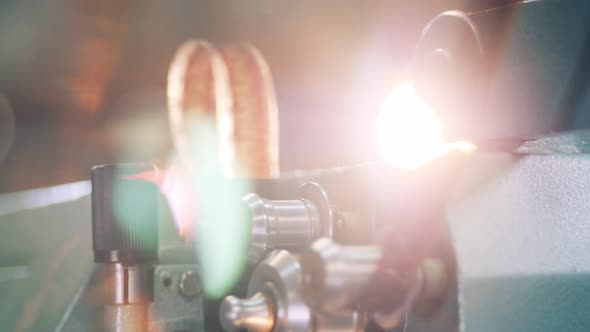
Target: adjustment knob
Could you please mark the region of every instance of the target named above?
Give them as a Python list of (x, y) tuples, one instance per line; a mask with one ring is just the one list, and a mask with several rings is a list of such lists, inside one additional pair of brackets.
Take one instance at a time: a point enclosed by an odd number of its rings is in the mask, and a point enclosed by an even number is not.
[(149, 164), (110, 164), (93, 167), (91, 172), (92, 192), (92, 228), (94, 257), (96, 263), (121, 263), (125, 265), (148, 263), (155, 261), (157, 257), (158, 245), (158, 216), (157, 212), (159, 189), (156, 185), (142, 179), (140, 174), (157, 171), (156, 166)]

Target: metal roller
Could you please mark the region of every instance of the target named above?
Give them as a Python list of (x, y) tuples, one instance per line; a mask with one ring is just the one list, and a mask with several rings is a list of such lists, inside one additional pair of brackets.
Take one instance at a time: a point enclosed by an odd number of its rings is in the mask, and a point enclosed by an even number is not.
[(292, 200), (271, 200), (262, 198), (254, 193), (248, 195), (243, 199), (251, 211), (252, 233), (251, 247), (249, 255), (251, 262), (256, 263), (268, 249), (284, 249), (292, 251), (299, 251), (319, 237), (331, 237), (334, 220), (329, 200), (324, 190), (317, 183), (307, 183), (300, 187), (297, 194), (298, 199)]

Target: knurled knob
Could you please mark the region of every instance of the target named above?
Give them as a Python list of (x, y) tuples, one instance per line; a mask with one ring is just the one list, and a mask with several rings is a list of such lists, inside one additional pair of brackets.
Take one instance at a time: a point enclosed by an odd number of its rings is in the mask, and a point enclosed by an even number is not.
[(107, 164), (93, 167), (91, 172), (92, 192), (92, 228), (94, 257), (96, 263), (121, 263), (125, 265), (148, 263), (155, 261), (157, 257), (158, 247), (158, 202), (159, 190), (158, 186), (143, 179), (141, 175), (157, 171), (156, 166), (149, 164)]

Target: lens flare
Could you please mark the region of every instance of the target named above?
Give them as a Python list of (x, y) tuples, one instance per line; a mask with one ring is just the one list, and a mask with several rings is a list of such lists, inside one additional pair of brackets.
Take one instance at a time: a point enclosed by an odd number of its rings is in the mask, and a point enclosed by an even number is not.
[(385, 99), (377, 119), (377, 135), (379, 148), (382, 158), (393, 166), (406, 169), (416, 168), (453, 150), (458, 150), (468, 152), (474, 150), (475, 146), (468, 141), (445, 142), (443, 128), (441, 120), (428, 104), (416, 94), (411, 83), (405, 82), (396, 87)]
[(187, 150), (191, 155), (180, 158), (168, 168), (157, 173), (143, 173), (135, 176), (157, 184), (167, 200), (170, 211), (180, 234), (196, 252), (201, 266), (201, 277), (205, 294), (210, 298), (218, 299), (226, 295), (234, 287), (241, 277), (246, 265), (251, 233), (251, 226), (246, 207), (242, 202), (242, 197), (251, 191), (248, 180), (233, 181), (226, 178), (220, 166), (214, 119), (207, 117), (194, 116), (188, 125)]

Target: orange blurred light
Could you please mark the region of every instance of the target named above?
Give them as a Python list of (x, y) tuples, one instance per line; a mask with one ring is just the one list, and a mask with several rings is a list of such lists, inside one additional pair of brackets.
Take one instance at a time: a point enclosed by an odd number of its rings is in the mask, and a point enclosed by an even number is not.
[(474, 150), (475, 146), (469, 142), (463, 141), (449, 143), (444, 140), (444, 132), (441, 120), (428, 104), (416, 94), (411, 83), (406, 82), (397, 86), (385, 99), (377, 119), (377, 135), (379, 148), (382, 158), (391, 165), (401, 168), (408, 169), (416, 168), (453, 150), (468, 152)]
[(153, 172), (146, 172), (134, 175), (130, 178), (139, 179), (150, 182), (158, 186), (161, 192), (167, 200), (170, 210), (180, 236), (186, 239), (190, 239), (193, 231), (193, 221), (195, 217), (197, 200), (196, 194), (190, 184), (190, 179), (180, 167), (172, 165), (167, 169), (163, 169)]

